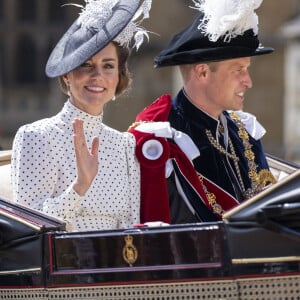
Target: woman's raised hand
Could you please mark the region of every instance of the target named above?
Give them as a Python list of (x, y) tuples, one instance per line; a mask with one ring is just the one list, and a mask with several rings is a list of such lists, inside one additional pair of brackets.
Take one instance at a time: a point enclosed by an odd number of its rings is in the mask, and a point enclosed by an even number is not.
[(83, 124), (83, 120), (77, 118), (73, 120), (74, 140), (75, 154), (76, 158), (77, 170), (77, 177), (73, 185), (75, 192), (82, 196), (86, 193), (93, 181), (98, 171), (98, 157), (99, 139), (98, 137), (94, 137), (91, 145), (91, 149), (89, 150), (84, 133)]

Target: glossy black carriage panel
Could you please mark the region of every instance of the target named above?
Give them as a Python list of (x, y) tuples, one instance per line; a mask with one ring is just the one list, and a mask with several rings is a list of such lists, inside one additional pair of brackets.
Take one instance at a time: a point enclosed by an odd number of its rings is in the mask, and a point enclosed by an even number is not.
[(228, 240), (228, 247), (233, 269), (233, 275), (270, 274), (296, 274), (300, 272), (300, 172), (297, 170), (286, 178), (233, 210), (226, 215), (224, 223)]
[[(91, 289), (95, 289), (95, 295), (105, 295), (107, 288), (121, 296), (126, 288), (126, 295), (132, 295), (133, 290), (138, 293), (143, 288), (144, 293), (155, 293), (163, 288), (169, 291), (156, 299), (164, 299), (169, 292), (172, 297), (179, 285), (189, 294), (196, 290), (207, 294), (213, 287), (222, 293), (222, 299), (250, 299), (249, 296), (259, 292), (257, 299), (263, 299), (267, 292), (280, 297), (283, 289), (285, 299), (297, 299), (299, 292), (300, 264), (300, 199), (300, 172), (295, 169), (285, 168), (283, 179), (277, 184), (225, 214), (223, 222), (202, 223), (160, 227), (143, 227), (138, 229), (85, 232), (66, 232), (64, 223), (35, 211), (22, 207), (0, 198), (0, 297), (10, 297), (10, 295), (36, 295), (29, 299), (53, 299), (57, 294), (61, 298), (67, 298), (77, 292), (81, 299), (91, 299)], [(115, 299), (125, 299), (120, 296)], [(225, 289), (220, 291), (221, 285)]]
[(296, 222), (298, 219), (297, 227), (300, 228), (299, 218), (294, 218), (300, 213), (300, 170), (298, 170), (289, 176), (268, 188), (256, 196), (243, 203), (225, 214), (224, 218), (230, 223), (246, 221), (257, 222), (264, 222), (263, 218), (277, 219), (281, 218), (287, 221), (293, 218)]
[(46, 240), (46, 232), (51, 231), (61, 230), (65, 227), (64, 223), (57, 220), (11, 202), (4, 199), (0, 199), (0, 287), (43, 286), (45, 283), (44, 277), (47, 266), (47, 257), (46, 253), (48, 252)]
[(177, 278), (191, 278), (200, 274), (204, 276), (220, 276), (221, 269), (224, 263), (223, 236), (219, 224), (198, 224), (191, 224), (187, 226), (171, 226), (166, 228), (118, 231), (107, 233), (85, 233), (85, 235), (75, 234), (57, 234), (53, 241), (54, 260), (52, 277), (55, 283), (59, 280), (70, 280), (90, 274), (95, 281), (109, 281), (126, 280), (130, 279), (136, 281), (144, 280), (167, 279), (171, 272)]

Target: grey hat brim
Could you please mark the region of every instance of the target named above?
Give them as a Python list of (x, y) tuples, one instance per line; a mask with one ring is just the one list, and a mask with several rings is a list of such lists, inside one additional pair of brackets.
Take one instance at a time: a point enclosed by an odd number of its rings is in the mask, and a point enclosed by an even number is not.
[[(103, 27), (96, 32), (88, 31), (80, 26), (77, 18), (59, 41), (51, 53), (47, 62), (45, 70), (47, 76), (53, 78), (66, 74), (82, 64), (114, 40), (127, 25), (131, 21), (139, 7), (140, 0), (120, 0), (113, 9), (113, 13), (112, 14)], [(72, 44), (73, 40), (76, 35), (82, 36), (82, 43), (74, 46), (74, 50), (66, 54), (65, 51), (67, 44)]]

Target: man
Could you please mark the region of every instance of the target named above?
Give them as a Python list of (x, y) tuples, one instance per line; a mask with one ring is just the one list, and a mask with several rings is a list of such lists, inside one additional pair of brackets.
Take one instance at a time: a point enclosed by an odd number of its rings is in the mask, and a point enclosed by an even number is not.
[(253, 85), (248, 70), (253, 56), (271, 53), (273, 49), (260, 46), (257, 34), (257, 17), (254, 11), (262, 1), (238, 1), (240, 7), (236, 7), (237, 1), (226, 1), (226, 10), (223, 1), (218, 0), (217, 5), (213, 7), (214, 0), (201, 1), (195, 5), (202, 12), (187, 28), (175, 35), (169, 44), (155, 59), (155, 67), (179, 66), (183, 80), (183, 87), (174, 99), (165, 94), (140, 113), (130, 131), (135, 134), (137, 142), (137, 156), (141, 164), (142, 178), (142, 191), (141, 210), (142, 222), (159, 221), (170, 223), (181, 223), (219, 220), (224, 212), (258, 193), (269, 184), (275, 182), (268, 166), (260, 139), (265, 132), (254, 116), (242, 112), (245, 93)]

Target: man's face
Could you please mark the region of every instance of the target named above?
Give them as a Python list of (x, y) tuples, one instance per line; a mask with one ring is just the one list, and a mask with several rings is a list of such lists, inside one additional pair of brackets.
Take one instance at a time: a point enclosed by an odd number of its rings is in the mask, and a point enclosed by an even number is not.
[(251, 60), (248, 56), (244, 58), (240, 58), (222, 61), (221, 62), (213, 63), (210, 67), (209, 75), (207, 83), (207, 95), (211, 103), (219, 113), (218, 115), (225, 110), (240, 110), (243, 108), (243, 104), (246, 90), (252, 87), (252, 81), (248, 71), (250, 64)]

